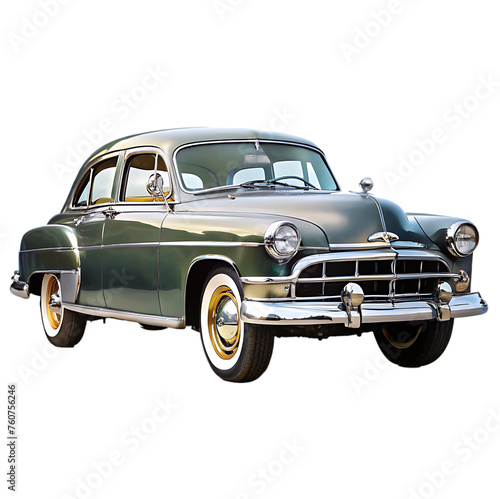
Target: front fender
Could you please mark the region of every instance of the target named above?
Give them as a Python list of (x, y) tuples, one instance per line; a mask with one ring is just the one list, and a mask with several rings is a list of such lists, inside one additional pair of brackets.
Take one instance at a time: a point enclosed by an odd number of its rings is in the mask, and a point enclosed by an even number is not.
[(409, 213), (408, 215), (412, 216), (430, 240), (439, 247), (441, 251), (449, 257), (453, 259), (453, 257), (448, 250), (446, 242), (446, 233), (448, 228), (454, 223), (460, 221), (469, 222), (466, 220), (454, 217), (436, 215)]
[[(451, 255), (447, 247), (446, 238), (447, 229), (454, 223), (460, 221), (467, 222), (469, 221), (460, 218), (444, 216), (424, 214), (417, 214), (413, 213), (411, 214), (422, 229), (429, 239), (433, 241), (452, 263), (452, 272), (457, 273), (462, 270), (466, 272), (472, 278), (472, 266), (473, 254), (466, 257), (458, 257)], [(467, 288), (462, 288), (460, 292), (470, 291), (471, 287), (471, 282), (470, 280)]]

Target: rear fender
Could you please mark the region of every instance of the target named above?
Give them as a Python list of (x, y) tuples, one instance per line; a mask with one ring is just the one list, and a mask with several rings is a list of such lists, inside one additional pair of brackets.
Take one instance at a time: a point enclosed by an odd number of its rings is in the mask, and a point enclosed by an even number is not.
[(76, 236), (70, 227), (55, 224), (39, 227), (31, 230), (23, 236), (19, 256), (20, 279), (28, 284), (30, 294), (40, 294), (43, 275), (49, 273), (56, 275), (60, 280), (64, 301), (73, 303), (76, 299), (80, 284), (80, 258)]

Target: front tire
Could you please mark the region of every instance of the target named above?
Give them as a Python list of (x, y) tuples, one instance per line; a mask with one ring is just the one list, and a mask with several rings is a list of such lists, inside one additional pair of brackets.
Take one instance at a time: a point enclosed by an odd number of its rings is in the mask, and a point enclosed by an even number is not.
[(224, 380), (235, 382), (247, 382), (255, 380), (263, 374), (267, 368), (271, 359), (274, 341), (274, 334), (267, 327), (243, 323), (240, 316), (242, 293), (241, 285), (235, 271), (229, 267), (221, 266), (212, 270), (206, 278), (203, 290), (200, 311), (200, 322), (202, 343), (209, 363), (215, 373)]
[(86, 320), (85, 316), (64, 308), (62, 304), (62, 298), (60, 281), (54, 274), (45, 274), (42, 283), (40, 301), (40, 306), (42, 321), (47, 339), (54, 345), (60, 347), (72, 347), (80, 341), (84, 333), (86, 325)]
[(392, 323), (380, 326), (375, 332), (375, 338), (380, 348), (387, 359), (396, 364), (402, 367), (419, 367), (427, 365), (433, 362), (439, 358), (445, 350), (448, 344), (452, 333), (453, 325), (453, 319), (444, 322), (435, 321)]

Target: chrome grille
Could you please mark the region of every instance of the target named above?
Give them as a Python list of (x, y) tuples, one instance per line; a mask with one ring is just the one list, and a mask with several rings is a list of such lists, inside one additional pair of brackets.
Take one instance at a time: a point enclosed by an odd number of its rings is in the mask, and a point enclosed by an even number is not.
[(319, 262), (308, 265), (301, 269), (292, 292), (292, 297), (298, 300), (303, 299), (333, 299), (340, 298), (342, 288), (349, 282), (358, 282), (365, 292), (365, 300), (372, 300), (427, 297), (432, 294), (437, 281), (458, 276), (451, 273), (446, 261), (431, 257), (427, 252), (424, 259), (413, 253), (409, 258), (403, 255), (391, 256), (384, 255), (381, 259), (365, 258), (369, 255), (343, 260), (338, 257), (330, 260), (324, 258)]

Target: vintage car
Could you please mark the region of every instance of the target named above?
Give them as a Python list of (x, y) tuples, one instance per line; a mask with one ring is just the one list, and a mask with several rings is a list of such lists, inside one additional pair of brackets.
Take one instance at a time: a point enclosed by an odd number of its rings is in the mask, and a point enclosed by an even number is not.
[(19, 268), (14, 275), (10, 290), (19, 297), (39, 296), (42, 321), (48, 341), (60, 347), (72, 347), (81, 340), (87, 321), (110, 317), (139, 323), (144, 329), (187, 328), (199, 331), (209, 365), (222, 379), (239, 382), (255, 380), (266, 370), (272, 354), (275, 337), (301, 336), (315, 338), (372, 332), (385, 357), (403, 367), (418, 367), (431, 363), (443, 353), (450, 339), (454, 319), (485, 313), (488, 306), (479, 293), (470, 291), (472, 256), (479, 239), (477, 228), (465, 219), (404, 212), (398, 205), (371, 195), (372, 180), (362, 179), (360, 192), (342, 192), (321, 150), (309, 140), (279, 133), (241, 129), (188, 128), (159, 131), (130, 136), (108, 144), (94, 153), (81, 168), (62, 210), (45, 225), (27, 232), (21, 241)]

